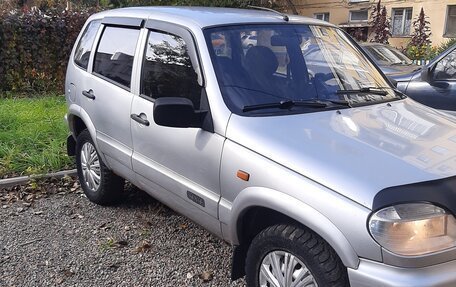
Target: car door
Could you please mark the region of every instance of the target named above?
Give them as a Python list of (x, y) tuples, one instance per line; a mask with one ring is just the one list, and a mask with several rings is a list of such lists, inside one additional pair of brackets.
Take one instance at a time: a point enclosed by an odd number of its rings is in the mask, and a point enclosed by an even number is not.
[(412, 98), (424, 104), (438, 109), (450, 111), (450, 113), (456, 114), (456, 49), (454, 49), (428, 68), (428, 79), (415, 81), (412, 80), (407, 88), (406, 94)]
[(142, 19), (112, 18), (105, 18), (102, 22), (102, 28), (100, 29), (91, 68), (91, 74), (83, 82), (81, 92), (83, 96), (81, 105), (88, 114), (96, 130), (96, 138), (100, 151), (104, 154), (108, 166), (116, 172), (127, 179), (135, 175), (132, 171), (131, 160), (133, 147), (130, 129), (130, 109), (133, 98), (131, 91), (132, 75), (134, 60)]
[(218, 202), (220, 198), (219, 172), (222, 149), (225, 138), (213, 132), (212, 120), (209, 111), (206, 115), (204, 128), (175, 128), (156, 125), (153, 118), (154, 100), (163, 97), (180, 97), (190, 99), (196, 109), (209, 110), (195, 43), (189, 31), (178, 26), (161, 22), (149, 21), (146, 25), (148, 31), (144, 42), (143, 59), (140, 81), (140, 95), (134, 97), (131, 112), (131, 126), (134, 150), (132, 160), (133, 169), (137, 175), (137, 183), (151, 194), (175, 209), (199, 223), (209, 230), (216, 234), (220, 234), (220, 225), (218, 221)]

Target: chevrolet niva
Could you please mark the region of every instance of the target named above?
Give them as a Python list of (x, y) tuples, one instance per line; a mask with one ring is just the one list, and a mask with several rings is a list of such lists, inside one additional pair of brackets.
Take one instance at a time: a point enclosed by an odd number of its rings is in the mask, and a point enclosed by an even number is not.
[[(99, 13), (90, 17), (82, 30), (70, 58), (65, 85), (68, 108), (67, 119), (71, 134), (68, 140), (68, 153), (76, 156), (78, 175), (86, 196), (95, 203), (105, 205), (120, 200), (125, 179), (233, 245), (232, 280), (246, 275), (247, 286), (321, 286), (396, 286), (456, 286), (456, 119), (414, 101), (397, 91), (363, 50), (340, 29), (326, 22), (268, 11), (212, 8), (148, 7), (119, 9)], [(246, 37), (256, 38), (248, 46), (243, 43)]]

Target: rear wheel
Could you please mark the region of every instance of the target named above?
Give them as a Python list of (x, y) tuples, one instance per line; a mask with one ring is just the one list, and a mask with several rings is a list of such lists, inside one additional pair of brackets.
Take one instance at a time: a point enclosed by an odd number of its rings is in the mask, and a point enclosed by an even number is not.
[(264, 230), (257, 235), (252, 242), (249, 248), (246, 260), (246, 278), (248, 287), (349, 287), (346, 269), (333, 249), (318, 235), (307, 229), (291, 225), (275, 225)]
[(116, 175), (106, 167), (99, 155), (97, 150), (88, 130), (83, 130), (77, 138), (76, 149), (76, 160), (78, 176), (82, 189), (89, 200), (97, 204), (103, 205), (107, 205), (115, 203), (120, 199), (124, 188), (124, 179)]

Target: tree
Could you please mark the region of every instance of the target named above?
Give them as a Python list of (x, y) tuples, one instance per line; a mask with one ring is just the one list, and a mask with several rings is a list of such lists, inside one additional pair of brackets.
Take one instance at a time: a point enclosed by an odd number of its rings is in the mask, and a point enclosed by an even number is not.
[(425, 15), (423, 7), (420, 12), (420, 13), (418, 17), (413, 23), (414, 31), (410, 44), (419, 47), (423, 47), (428, 46), (432, 43), (431, 42), (430, 38), (431, 34), (430, 26), (429, 28), (430, 23), (427, 19), (429, 18)]
[(428, 19), (424, 12), (422, 7), (420, 13), (418, 17), (413, 23), (414, 31), (410, 42), (407, 47), (407, 51), (410, 56), (414, 59), (423, 59), (428, 58), (428, 55), (432, 49), (431, 44), (430, 35), (431, 37), (430, 22), (426, 19)]
[(383, 43), (384, 44), (389, 44), (389, 38), (391, 37), (390, 26), (390, 22), (387, 13), (386, 7), (381, 5), (381, 0), (379, 0), (376, 6), (373, 10), (371, 16), (372, 20), (370, 23), (372, 26), (372, 32), (374, 36), (371, 40), (371, 42)]

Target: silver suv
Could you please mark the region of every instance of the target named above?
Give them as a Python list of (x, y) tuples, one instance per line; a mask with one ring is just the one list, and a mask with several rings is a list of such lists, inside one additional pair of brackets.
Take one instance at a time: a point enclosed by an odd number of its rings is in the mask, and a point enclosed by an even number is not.
[[(68, 152), (75, 155), (82, 188), (91, 201), (104, 205), (118, 201), (121, 196), (125, 179), (233, 245), (232, 280), (246, 275), (247, 286), (353, 286), (456, 286), (456, 120), (413, 101), (395, 90), (366, 54), (341, 30), (327, 22), (270, 12), (251, 10), (164, 7), (118, 9), (93, 15), (87, 22), (78, 39), (70, 59), (66, 79), (67, 118), (71, 134), (68, 140)], [(248, 47), (242, 44), (246, 35), (257, 35), (257, 41)]]

